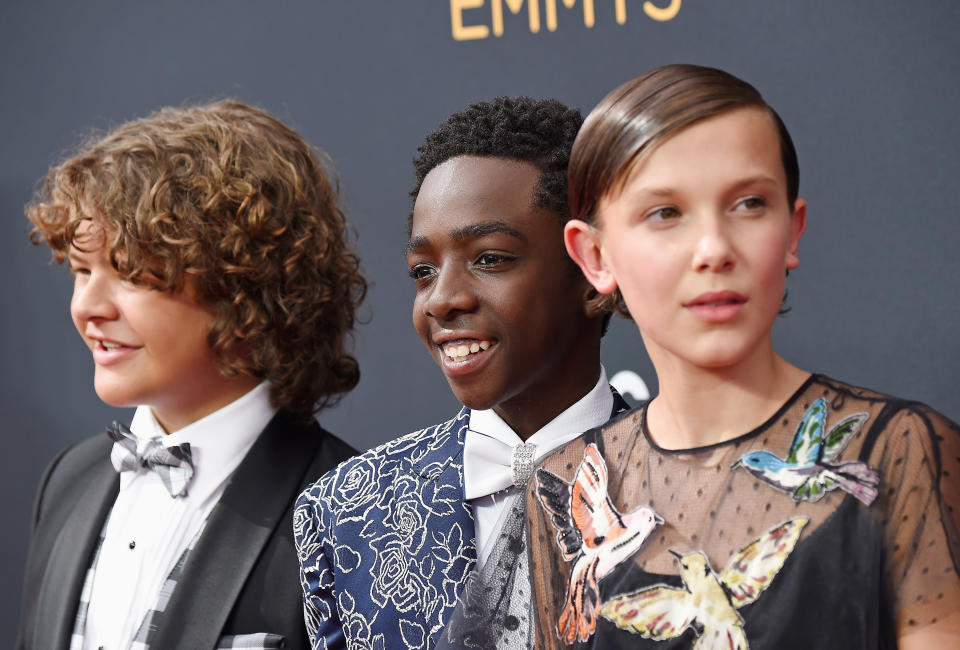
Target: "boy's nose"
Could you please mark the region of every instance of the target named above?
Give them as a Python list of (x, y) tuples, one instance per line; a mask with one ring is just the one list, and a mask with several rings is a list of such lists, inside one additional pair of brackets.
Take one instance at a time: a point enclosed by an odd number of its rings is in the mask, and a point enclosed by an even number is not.
[(110, 281), (99, 274), (94, 273), (86, 276), (77, 276), (75, 279), (73, 295), (71, 301), (71, 313), (75, 321), (108, 320), (116, 319), (118, 315), (118, 309), (113, 299)]
[(438, 273), (424, 306), (425, 312), (428, 316), (441, 320), (449, 320), (461, 314), (473, 311), (477, 304), (477, 298), (465, 274), (459, 274), (442, 268)]
[(735, 264), (735, 255), (729, 227), (722, 217), (711, 217), (700, 219), (696, 233), (696, 238), (692, 263), (695, 271), (726, 271), (732, 269)]

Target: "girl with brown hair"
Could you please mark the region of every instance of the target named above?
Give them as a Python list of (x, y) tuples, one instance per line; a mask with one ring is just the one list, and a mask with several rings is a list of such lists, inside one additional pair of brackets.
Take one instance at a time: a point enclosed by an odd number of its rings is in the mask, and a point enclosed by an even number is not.
[[(777, 354), (771, 341), (771, 327), (781, 309), (787, 272), (799, 266), (798, 246), (806, 225), (807, 203), (799, 196), (797, 155), (783, 122), (752, 86), (721, 70), (675, 64), (653, 70), (613, 90), (589, 115), (574, 145), (569, 172), (571, 220), (564, 230), (568, 252), (609, 305), (634, 319), (657, 373), (660, 392), (650, 402), (580, 437), (546, 459), (528, 484), (527, 525), (538, 647), (592, 646), (607, 648), (954, 648), (960, 641), (960, 435), (957, 426), (927, 406), (856, 387), (799, 368)], [(635, 516), (652, 509), (657, 521), (652, 530)]]

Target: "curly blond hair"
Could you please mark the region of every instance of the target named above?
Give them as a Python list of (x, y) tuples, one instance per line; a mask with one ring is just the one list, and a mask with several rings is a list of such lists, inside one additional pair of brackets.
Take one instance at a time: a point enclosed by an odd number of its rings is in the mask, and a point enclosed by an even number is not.
[(34, 228), (29, 236), (34, 244), (48, 243), (58, 264), (66, 258), (83, 221), (92, 221), (109, 235), (109, 258), (114, 268), (129, 281), (165, 291), (181, 291), (188, 275), (215, 319), (207, 340), (225, 376), (240, 374), (270, 380), (273, 405), (307, 417), (334, 403), (360, 380), (357, 362), (345, 349), (367, 287), (356, 256), (347, 240), (347, 224), (339, 206), (336, 175), (328, 158), (308, 145), (296, 132), (261, 110), (237, 102), (225, 101), (183, 108), (163, 108), (145, 118), (125, 123), (82, 147), (79, 152), (50, 170), (43, 187), (25, 210)]

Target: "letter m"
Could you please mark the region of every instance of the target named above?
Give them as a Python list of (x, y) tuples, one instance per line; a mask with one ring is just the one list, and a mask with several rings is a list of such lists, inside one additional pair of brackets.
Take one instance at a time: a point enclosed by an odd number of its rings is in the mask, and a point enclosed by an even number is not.
[[(547, 29), (552, 32), (557, 30), (557, 0), (545, 0), (546, 16)], [(588, 28), (592, 28), (595, 23), (594, 5), (593, 0), (583, 0), (584, 25)], [(573, 8), (578, 0), (562, 0), (564, 6), (569, 9)]]
[(503, 4), (505, 1), (511, 13), (516, 14), (521, 12), (525, 3), (528, 5), (529, 27), (531, 33), (538, 33), (540, 28), (539, 5), (539, 0), (491, 0), (492, 24), (492, 30), (495, 36), (502, 36), (503, 32)]

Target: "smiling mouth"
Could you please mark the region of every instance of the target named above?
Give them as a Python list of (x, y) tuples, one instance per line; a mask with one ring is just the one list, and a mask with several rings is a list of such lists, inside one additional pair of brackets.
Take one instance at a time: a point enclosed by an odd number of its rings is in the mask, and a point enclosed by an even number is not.
[(130, 345), (98, 339), (94, 344), (94, 349), (97, 350), (112, 352), (113, 351), (127, 349), (135, 349), (135, 347)]
[(462, 361), (466, 359), (471, 355), (488, 350), (491, 346), (491, 342), (487, 340), (474, 340), (465, 339), (461, 340), (446, 342), (441, 345), (441, 349), (444, 355), (453, 361)]

